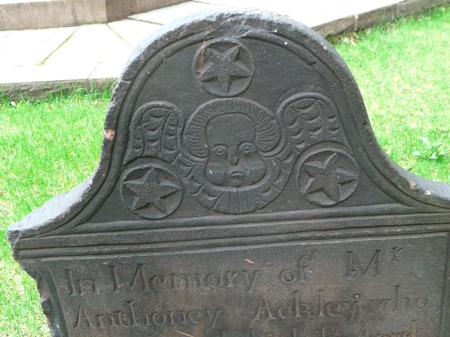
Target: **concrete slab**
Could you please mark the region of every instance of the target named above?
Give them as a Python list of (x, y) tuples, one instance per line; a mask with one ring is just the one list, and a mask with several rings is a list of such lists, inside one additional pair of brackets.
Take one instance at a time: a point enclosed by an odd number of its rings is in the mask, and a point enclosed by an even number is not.
[(279, 0), (275, 1), (263, 0), (244, 0), (246, 1), (238, 0), (195, 0), (194, 2), (213, 5), (217, 5), (236, 8), (252, 8), (265, 10), (269, 11), (283, 15), (287, 15), (291, 12), (299, 9), (303, 11), (308, 9), (314, 5), (310, 2), (297, 2), (290, 0)]
[(45, 65), (53, 66), (64, 65), (67, 67), (72, 67), (76, 66), (80, 69), (86, 69), (90, 73), (84, 78), (88, 78), (90, 74), (94, 71), (99, 63), (113, 59), (120, 63), (125, 63), (131, 53), (132, 48), (113, 31), (106, 25), (90, 25), (86, 26), (81, 26), (65, 44), (59, 49), (46, 61)]
[(128, 18), (133, 20), (144, 21), (157, 24), (165, 24), (184, 16), (195, 13), (199, 11), (207, 9), (220, 10), (226, 8), (232, 8), (228, 6), (228, 7), (211, 4), (202, 3), (190, 1), (189, 2), (183, 3), (176, 5), (163, 8), (149, 12), (130, 16)]
[(0, 32), (0, 69), (7, 67), (13, 67), (37, 65), (41, 62), (48, 56), (76, 31), (77, 27), (69, 27), (65, 28), (58, 28), (38, 30), (12, 31), (8, 31)]
[(347, 14), (358, 14), (368, 12), (394, 4), (398, 3), (398, 0), (382, 0), (372, 1), (350, 0), (342, 0), (340, 1), (329, 1), (321, 2), (318, 5), (319, 8), (325, 9), (331, 11), (341, 12)]
[(109, 60), (111, 61), (100, 62), (90, 75), (89, 74), (88, 80), (106, 79), (117, 79), (121, 75), (126, 62), (122, 62), (117, 60)]
[(14, 33), (14, 31), (0, 31), (0, 38), (8, 36)]
[(141, 41), (161, 26), (159, 25), (146, 22), (126, 19), (124, 20), (109, 23), (108, 26), (119, 36), (131, 47), (133, 48)]

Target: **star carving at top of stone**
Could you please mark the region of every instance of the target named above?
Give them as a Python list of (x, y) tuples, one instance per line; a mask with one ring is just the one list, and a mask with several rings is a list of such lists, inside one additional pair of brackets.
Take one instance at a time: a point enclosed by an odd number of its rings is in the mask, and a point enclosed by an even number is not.
[(167, 210), (163, 199), (180, 190), (180, 187), (169, 181), (170, 180), (161, 179), (156, 169), (152, 168), (140, 179), (126, 181), (124, 184), (131, 192), (134, 195), (131, 209), (134, 210), (151, 205), (153, 206), (162, 213), (167, 214)]
[(221, 89), (225, 94), (229, 93), (232, 82), (234, 78), (244, 78), (252, 76), (253, 72), (239, 59), (240, 46), (236, 45), (223, 52), (221, 52), (211, 47), (206, 49), (206, 64), (200, 71), (199, 80), (203, 82), (216, 81)]
[(304, 190), (304, 194), (308, 194), (314, 192), (321, 191), (325, 194), (332, 200), (336, 202), (340, 202), (340, 185), (353, 181), (357, 179), (357, 175), (354, 173), (339, 167), (338, 164), (338, 154), (334, 153), (329, 156), (323, 161), (312, 161), (304, 164), (304, 168), (311, 178)]

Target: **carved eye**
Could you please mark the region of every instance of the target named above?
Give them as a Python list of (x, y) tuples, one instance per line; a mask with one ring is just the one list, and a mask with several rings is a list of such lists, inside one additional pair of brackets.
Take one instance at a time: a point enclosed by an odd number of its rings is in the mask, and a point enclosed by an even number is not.
[(249, 143), (243, 143), (245, 144), (241, 145), (242, 152), (247, 154), (252, 152), (254, 147), (253, 144)]
[(224, 156), (226, 153), (226, 147), (221, 145), (220, 145), (213, 147), (213, 151), (214, 151), (216, 155), (220, 156)]

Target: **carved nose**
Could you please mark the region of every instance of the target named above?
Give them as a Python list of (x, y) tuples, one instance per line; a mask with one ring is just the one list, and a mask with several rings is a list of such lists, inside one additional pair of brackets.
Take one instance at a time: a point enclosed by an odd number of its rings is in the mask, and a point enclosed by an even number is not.
[(232, 165), (236, 165), (238, 162), (238, 157), (235, 153), (234, 155), (230, 155), (229, 157), (229, 161)]
[(239, 161), (237, 148), (233, 146), (230, 146), (228, 149), (228, 160), (231, 165), (236, 165), (238, 162)]

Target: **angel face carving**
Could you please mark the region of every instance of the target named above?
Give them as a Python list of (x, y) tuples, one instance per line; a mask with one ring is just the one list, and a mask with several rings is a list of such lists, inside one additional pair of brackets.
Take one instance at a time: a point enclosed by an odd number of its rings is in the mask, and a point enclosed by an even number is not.
[(206, 140), (209, 151), (208, 157), (205, 168), (205, 175), (209, 181), (216, 185), (238, 187), (252, 185), (258, 182), (265, 176), (267, 169), (256, 144), (256, 127), (254, 122), (244, 114), (233, 113), (219, 116), (213, 118), (207, 123), (206, 130)]
[(263, 106), (251, 100), (240, 98), (212, 100), (199, 107), (191, 116), (187, 123), (183, 135), (183, 152), (185, 156), (181, 157), (181, 175), (187, 183), (188, 191), (202, 204), (206, 207), (216, 211), (231, 214), (247, 213), (263, 207), (279, 195), (284, 187), (288, 177), (289, 173), (282, 165), (277, 156), (280, 151), (279, 147), (283, 142), (283, 137), (278, 118), (269, 110)]

